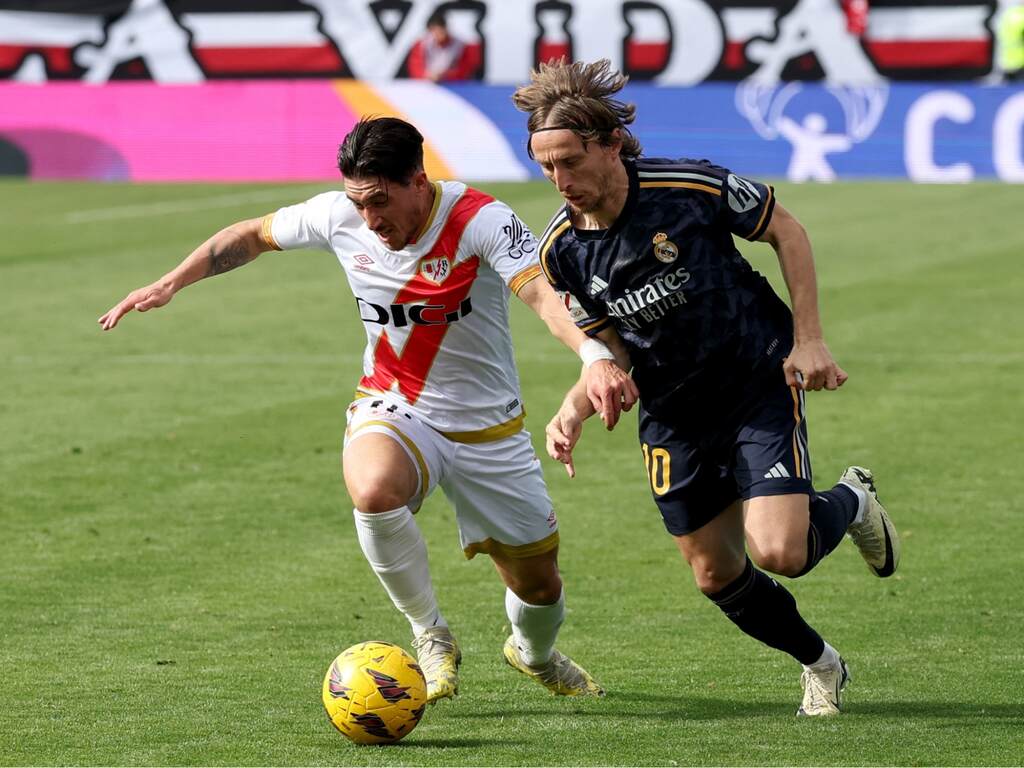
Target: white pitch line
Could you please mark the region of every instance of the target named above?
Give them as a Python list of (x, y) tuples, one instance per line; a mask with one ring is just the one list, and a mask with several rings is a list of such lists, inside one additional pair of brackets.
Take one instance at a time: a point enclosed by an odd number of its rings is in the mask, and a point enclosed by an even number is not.
[[(120, 219), (155, 216), (191, 212), (219, 207), (229, 207), (240, 204), (269, 201), (300, 202), (308, 197), (308, 188), (285, 187), (280, 189), (255, 191), (246, 193), (235, 193), (196, 198), (192, 198), (91, 209), (84, 209), (70, 212), (64, 215), (64, 223), (87, 223)], [(317, 191), (323, 186), (316, 186)]]

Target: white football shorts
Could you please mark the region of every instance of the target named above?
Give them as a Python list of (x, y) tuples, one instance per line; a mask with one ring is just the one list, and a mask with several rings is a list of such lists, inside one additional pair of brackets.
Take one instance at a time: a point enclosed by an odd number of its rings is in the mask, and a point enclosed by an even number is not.
[(348, 408), (345, 447), (364, 433), (386, 434), (402, 447), (415, 465), (420, 481), (419, 491), (407, 504), (415, 513), (438, 484), (455, 509), (461, 545), (468, 559), (479, 553), (498, 553), (520, 558), (543, 554), (557, 547), (559, 538), (557, 518), (545, 485), (540, 465), (527, 430), (490, 442), (468, 443), (452, 441), (403, 408), (399, 401), (382, 395), (356, 399)]

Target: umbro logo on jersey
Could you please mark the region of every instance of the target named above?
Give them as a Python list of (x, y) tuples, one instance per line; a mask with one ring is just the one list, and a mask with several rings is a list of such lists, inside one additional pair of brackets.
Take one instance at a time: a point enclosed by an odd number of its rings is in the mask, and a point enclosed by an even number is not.
[(371, 272), (371, 266), (374, 265), (374, 261), (372, 257), (364, 253), (357, 253), (352, 257), (354, 262), (356, 263), (356, 269), (366, 272)]
[(790, 474), (781, 462), (777, 462), (764, 476), (765, 479), (772, 479), (789, 478)]
[(597, 275), (594, 275), (590, 283), (589, 290), (590, 296), (595, 296), (604, 290), (608, 288), (607, 282)]

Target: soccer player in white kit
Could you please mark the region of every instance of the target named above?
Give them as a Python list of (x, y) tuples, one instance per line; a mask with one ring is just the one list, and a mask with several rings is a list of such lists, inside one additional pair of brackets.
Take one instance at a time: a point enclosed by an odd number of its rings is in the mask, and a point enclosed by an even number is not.
[(165, 305), (178, 290), (200, 279), (244, 265), (266, 250), (313, 248), (334, 252), (345, 271), (367, 336), (363, 375), (349, 409), (342, 466), (362, 550), (396, 607), (408, 618), (431, 701), (457, 694), (461, 654), (434, 595), (424, 542), (413, 515), (438, 484), (455, 508), (460, 538), (466, 557), (488, 553), (506, 586), (506, 610), (513, 630), (504, 647), (505, 661), (559, 695), (603, 695), (603, 690), (587, 672), (553, 647), (564, 616), (563, 588), (557, 565), (558, 525), (524, 419), (508, 323), (508, 295), (513, 292), (543, 319), (551, 331), (584, 359), (589, 394), (609, 428), (637, 399), (633, 381), (614, 363), (610, 352), (577, 329), (563, 303), (540, 275), (536, 240), (508, 206), (459, 182), (430, 182), (423, 169), (422, 135), (411, 125), (394, 117), (361, 120), (345, 138), (337, 156), (345, 187), (259, 218), (239, 222), (217, 233), (163, 278), (133, 292), (98, 320), (105, 331), (113, 328), (124, 314)]

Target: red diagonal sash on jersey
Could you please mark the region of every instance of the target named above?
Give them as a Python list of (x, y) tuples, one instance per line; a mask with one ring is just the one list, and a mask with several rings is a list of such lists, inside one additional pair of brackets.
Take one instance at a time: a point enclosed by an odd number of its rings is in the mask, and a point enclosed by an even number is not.
[[(427, 279), (420, 271), (399, 291), (394, 300), (395, 304), (426, 302), (429, 307), (420, 310), (419, 315), (427, 324), (413, 324), (401, 355), (397, 355), (384, 329), (374, 351), (373, 374), (362, 378), (360, 386), (380, 391), (388, 391), (396, 381), (400, 392), (410, 404), (414, 404), (421, 394), (432, 366), (452, 321), (470, 311), (462, 303), (467, 300), (479, 266), (479, 256), (474, 256), (453, 267), (450, 274), (439, 284)], [(463, 232), (476, 213), (495, 198), (468, 187), (454, 206), (433, 248), (421, 261), (444, 257), (454, 261)]]

